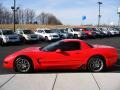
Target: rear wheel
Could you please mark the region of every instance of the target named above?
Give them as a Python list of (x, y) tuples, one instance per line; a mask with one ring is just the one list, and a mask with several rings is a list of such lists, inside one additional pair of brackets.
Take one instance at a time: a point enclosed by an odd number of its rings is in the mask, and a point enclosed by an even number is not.
[(32, 63), (29, 58), (21, 56), (22, 57), (18, 57), (15, 61), (14, 65), (15, 67), (15, 71), (22, 73), (28, 73), (33, 71), (33, 67)]
[(87, 67), (89, 71), (94, 72), (99, 72), (104, 70), (105, 68), (105, 63), (103, 58), (99, 56), (95, 56), (91, 58), (90, 59), (88, 62), (88, 63)]
[(75, 39), (78, 39), (78, 35), (76, 33), (74, 36)]
[(1, 40), (0, 44), (1, 42), (1, 46), (5, 46), (5, 44), (3, 40)]

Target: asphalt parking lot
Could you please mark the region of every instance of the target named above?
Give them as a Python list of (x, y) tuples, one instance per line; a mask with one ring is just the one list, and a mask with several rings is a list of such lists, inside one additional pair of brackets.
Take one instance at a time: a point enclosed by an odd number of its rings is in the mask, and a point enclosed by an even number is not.
[[(8, 70), (3, 68), (2, 64), (4, 59), (7, 55), (12, 54), (12, 53), (22, 49), (28, 47), (40, 46), (41, 47), (46, 45), (52, 42), (40, 42), (38, 43), (31, 43), (27, 44), (15, 45), (9, 45), (2, 47), (0, 45), (0, 74), (10, 74), (15, 73), (11, 70)], [(108, 38), (104, 38), (90, 39), (86, 39), (85, 41), (92, 44), (103, 44), (115, 47), (116, 48), (117, 48), (119, 56), (119, 57), (118, 61), (113, 69), (107, 71), (107, 72), (111, 72), (120, 73), (120, 37), (110, 37)]]

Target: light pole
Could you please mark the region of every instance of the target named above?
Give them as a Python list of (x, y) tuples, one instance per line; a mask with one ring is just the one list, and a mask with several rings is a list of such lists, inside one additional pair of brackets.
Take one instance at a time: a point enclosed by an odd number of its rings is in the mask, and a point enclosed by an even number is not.
[(118, 26), (120, 26), (120, 8), (119, 6), (117, 13), (119, 16), (118, 22)]
[(98, 12), (98, 28), (100, 25), (100, 20), (102, 16), (101, 13), (101, 5), (104, 3), (100, 2), (96, 2), (98, 3), (99, 14)]
[(16, 17), (16, 12), (19, 8), (18, 6), (16, 9), (16, 0), (14, 0), (14, 6), (11, 7), (12, 11), (13, 9), (14, 19), (14, 30), (15, 32), (15, 27), (16, 19), (15, 21)]

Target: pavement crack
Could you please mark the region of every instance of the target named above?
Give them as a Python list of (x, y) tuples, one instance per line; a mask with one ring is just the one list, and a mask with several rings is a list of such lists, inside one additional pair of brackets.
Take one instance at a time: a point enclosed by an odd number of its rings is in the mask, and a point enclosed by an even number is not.
[(91, 74), (92, 76), (99, 89), (100, 90), (101, 90), (101, 89), (98, 83), (93, 74), (92, 72)]
[(14, 78), (16, 74), (14, 75), (10, 78), (4, 83), (3, 83), (0, 87), (1, 88), (6, 84), (13, 78)]
[(54, 82), (52, 88), (52, 90), (54, 90), (55, 84), (56, 83), (58, 74), (56, 74)]

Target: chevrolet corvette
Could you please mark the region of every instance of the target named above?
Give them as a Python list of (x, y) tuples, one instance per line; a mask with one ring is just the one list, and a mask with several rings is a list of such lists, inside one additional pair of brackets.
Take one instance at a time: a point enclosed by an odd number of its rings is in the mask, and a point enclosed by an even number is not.
[(15, 70), (16, 72), (25, 73), (41, 70), (76, 70), (85, 69), (91, 72), (99, 72), (105, 70), (106, 68), (110, 68), (115, 65), (116, 61), (117, 63), (118, 55), (117, 51), (114, 47), (103, 45), (96, 45), (98, 44), (92, 45), (91, 43), (91, 45), (86, 42), (82, 40), (74, 39), (64, 39), (59, 41), (58, 41), (43, 47), (31, 47), (23, 49), (14, 53), (10, 55), (5, 58), (3, 64), (4, 68), (11, 69)]

